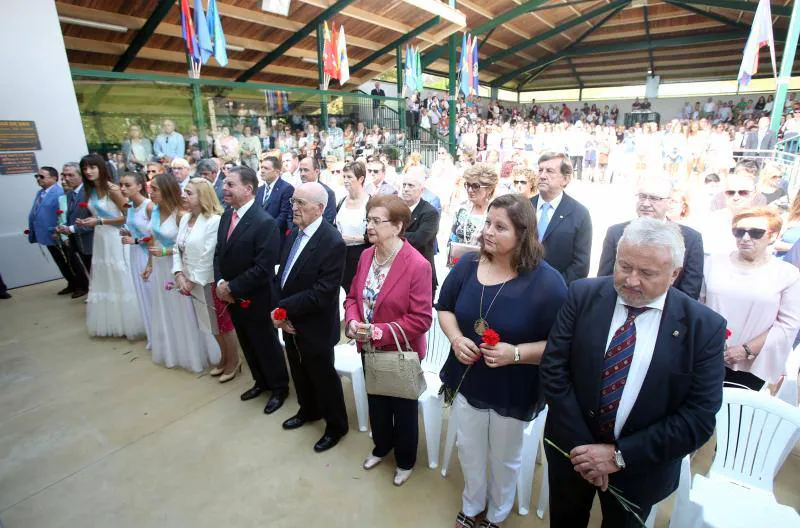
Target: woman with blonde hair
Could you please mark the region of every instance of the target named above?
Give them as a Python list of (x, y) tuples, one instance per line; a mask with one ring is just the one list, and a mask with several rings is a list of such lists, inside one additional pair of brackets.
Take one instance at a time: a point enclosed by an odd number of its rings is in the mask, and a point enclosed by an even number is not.
[(456, 211), (449, 240), (450, 248), (448, 260), (448, 266), (454, 265), (453, 260), (460, 258), (459, 246), (453, 246), (456, 244), (477, 247), (479, 236), (485, 223), (489, 202), (494, 195), (499, 178), (492, 166), (484, 163), (480, 163), (467, 168), (464, 173), (464, 186), (467, 192), (468, 201)]
[(223, 209), (210, 182), (203, 178), (193, 178), (186, 187), (183, 198), (184, 209), (189, 212), (181, 218), (176, 241), (177, 252), (173, 254), (172, 270), (175, 277), (176, 287), (182, 294), (191, 296), (198, 327), (206, 333), (213, 334), (221, 351), (219, 365), (210, 371), (210, 376), (219, 376), (219, 382), (224, 383), (233, 379), (241, 367), (233, 325), (230, 315), (226, 309), (226, 304), (216, 296), (216, 286), (213, 281), (213, 260), (216, 246), (219, 223)]
[(521, 164), (514, 167), (511, 177), (515, 192), (524, 196), (529, 199), (531, 199), (538, 194), (538, 173), (534, 170), (524, 165)]
[(782, 222), (777, 212), (770, 208), (762, 207), (742, 210), (733, 216), (732, 229), (737, 248), (735, 252), (710, 255), (704, 266), (704, 282), (700, 300), (727, 320), (729, 335), (724, 353), (726, 369), (725, 382), (760, 391), (765, 383), (775, 384), (785, 372), (786, 361), (800, 326), (800, 272), (795, 266), (772, 255), (769, 248), (780, 232)]
[(176, 179), (172, 175), (160, 174), (151, 183), (151, 199), (155, 205), (152, 211), (150, 225), (152, 236), (149, 247), (150, 260), (143, 274), (143, 278), (153, 280), (152, 291), (151, 331), (152, 361), (170, 368), (179, 367), (198, 373), (203, 371), (207, 364), (205, 342), (201, 337), (192, 301), (189, 297), (176, 287), (173, 271), (173, 257), (178, 250), (176, 243), (178, 234), (179, 216), (183, 215), (181, 193)]
[[(776, 206), (780, 206), (779, 202), (783, 197), (787, 196), (787, 191), (782, 185), (782, 170), (776, 163), (767, 161), (763, 164), (759, 173), (759, 181), (758, 190), (765, 196), (767, 205), (775, 203)], [(785, 200), (782, 199), (784, 208), (788, 205)]]
[(773, 248), (777, 257), (783, 257), (800, 238), (800, 193), (798, 193), (792, 202), (788, 212), (785, 218), (785, 223), (779, 239), (775, 243)]

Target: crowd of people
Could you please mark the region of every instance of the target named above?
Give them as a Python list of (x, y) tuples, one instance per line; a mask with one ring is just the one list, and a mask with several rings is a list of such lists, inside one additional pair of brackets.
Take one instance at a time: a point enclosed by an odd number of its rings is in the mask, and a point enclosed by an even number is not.
[[(85, 299), (88, 334), (146, 340), (155, 364), (211, 374), (223, 384), (241, 374), (240, 347), (255, 384), (240, 396), (247, 401), (268, 393), (264, 413), (275, 413), (289, 396), (290, 374), (300, 410), (282, 423), (287, 431), (324, 419), (324, 432), (314, 448), (318, 453), (334, 447), (348, 432), (347, 408), (334, 362), (334, 347), (345, 335), (365, 355), (398, 350), (399, 338), (423, 360), (434, 313), (452, 348), (440, 376), (458, 419), (458, 448), (465, 481), (457, 528), (496, 527), (506, 519), (513, 505), (525, 426), (548, 403), (547, 435), (568, 457), (549, 445), (552, 526), (585, 526), (594, 493), (614, 484), (639, 506), (642, 518), (675, 487), (681, 457), (699, 448), (712, 434), (723, 381), (756, 390), (781, 382), (786, 361), (800, 326), (800, 197), (789, 197), (781, 167), (754, 154), (737, 162), (712, 149), (703, 150), (701, 169), (689, 151), (683, 168), (699, 169), (704, 179), (694, 185), (659, 152), (644, 148), (645, 167), (631, 174), (637, 218), (607, 229), (596, 279), (589, 279), (593, 212), (565, 191), (573, 178), (605, 181), (601, 172), (583, 177), (593, 158), (583, 142), (602, 135), (617, 148), (633, 137), (632, 165), (637, 165), (641, 138), (685, 137), (681, 121), (663, 136), (656, 125), (618, 134), (613, 127), (591, 122), (531, 123), (501, 117), (496, 106), (487, 120), (470, 121), (461, 135), (458, 163), (441, 147), (429, 168), (413, 152), (396, 168), (377, 142), (374, 150), (347, 148), (348, 134), (328, 133), (327, 157), (275, 143), (230, 142), (221, 156), (184, 159), (183, 140), (168, 120), (151, 147), (134, 129), (123, 168), (94, 153), (58, 169), (43, 166), (36, 175), (40, 187), (29, 215), (28, 239), (48, 250), (68, 284), (59, 294)], [(394, 452), (394, 485), (404, 485), (415, 466), (419, 435), (416, 399), (374, 391), (367, 396), (374, 448), (362, 464), (369, 471)], [(615, 525), (629, 523), (631, 515), (601, 492), (603, 516)], [(719, 125), (703, 116), (687, 132), (713, 139)], [(449, 272), (437, 277), (436, 254), (443, 252)], [(745, 136), (761, 145), (768, 132), (759, 127)], [(602, 363), (592, 357), (602, 341), (606, 352)]]

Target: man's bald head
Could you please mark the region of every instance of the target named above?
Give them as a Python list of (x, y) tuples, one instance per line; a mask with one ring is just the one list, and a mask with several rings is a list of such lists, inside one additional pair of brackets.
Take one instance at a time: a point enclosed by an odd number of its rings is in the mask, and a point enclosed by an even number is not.
[(403, 177), (401, 197), (406, 204), (410, 207), (414, 206), (421, 198), (425, 187), (425, 171), (424, 167), (415, 166), (410, 168)]

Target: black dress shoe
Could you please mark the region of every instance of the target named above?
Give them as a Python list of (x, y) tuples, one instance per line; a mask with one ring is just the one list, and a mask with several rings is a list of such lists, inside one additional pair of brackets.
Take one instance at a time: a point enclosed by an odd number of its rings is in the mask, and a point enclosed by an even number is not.
[(320, 453), (325, 451), (333, 447), (338, 444), (342, 436), (338, 436), (330, 435), (326, 433), (314, 446), (314, 452)]
[(57, 295), (64, 295), (73, 293), (75, 290), (72, 286), (68, 286), (58, 292)]
[(291, 430), (296, 429), (304, 425), (307, 421), (303, 418), (298, 415), (295, 415), (284, 421), (282, 425), (283, 429), (287, 430)]
[(288, 396), (288, 392), (282, 392), (273, 392), (271, 396), (264, 409), (264, 414), (271, 414), (279, 409), (283, 404)]
[(12, 297), (12, 295), (7, 292), (2, 292), (4, 293), (0, 293), (0, 299), (11, 299)]
[(260, 387), (255, 386), (250, 389), (242, 394), (241, 393), (240, 399), (243, 401), (247, 401), (255, 398), (259, 396), (263, 391)]
[(72, 299), (76, 299), (81, 297), (87, 295), (88, 292), (85, 290), (76, 290), (72, 293), (71, 297)]

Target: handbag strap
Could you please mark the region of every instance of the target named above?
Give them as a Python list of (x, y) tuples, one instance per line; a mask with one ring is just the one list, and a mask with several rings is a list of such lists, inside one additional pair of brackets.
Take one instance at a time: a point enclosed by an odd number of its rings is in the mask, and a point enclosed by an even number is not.
[[(405, 341), (406, 347), (406, 351), (412, 351), (412, 348), (408, 339), (403, 329), (400, 324), (396, 322), (392, 322), (388, 325), (391, 330), (393, 324), (394, 325), (395, 325), (403, 336)], [(395, 336), (395, 340), (397, 341), (397, 339)], [(399, 348), (399, 342), (398, 344), (398, 350)], [(394, 332), (392, 332), (393, 334), (394, 336)]]
[(396, 333), (393, 327), (393, 323), (389, 323), (387, 326), (393, 337), (397, 347), (398, 352), (399, 351), (403, 351), (403, 350), (400, 344)]

